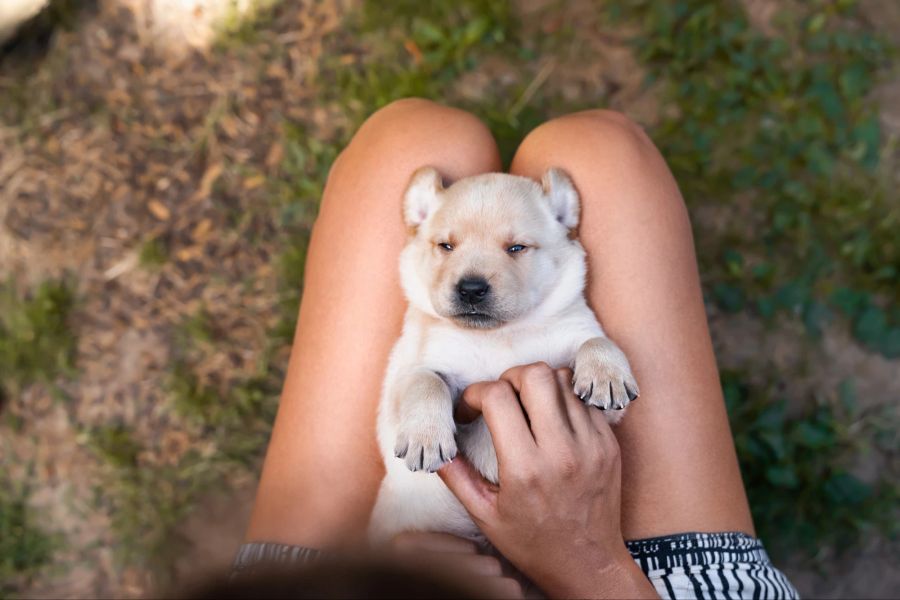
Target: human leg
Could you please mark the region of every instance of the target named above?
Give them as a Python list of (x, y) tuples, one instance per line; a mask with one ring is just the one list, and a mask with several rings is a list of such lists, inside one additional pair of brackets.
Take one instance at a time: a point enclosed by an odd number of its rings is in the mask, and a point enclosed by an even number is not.
[(622, 450), (622, 530), (627, 540), (688, 531), (738, 531), (753, 534), (753, 526), (738, 467), (705, 316), (688, 215), (678, 188), (661, 155), (641, 128), (622, 115), (598, 110), (568, 115), (541, 125), (526, 137), (514, 158), (510, 172), (538, 179), (548, 167), (561, 167), (571, 175), (583, 199), (579, 237), (587, 252), (589, 267), (588, 299), (610, 337), (619, 344), (629, 358), (642, 394), (615, 431)]
[(289, 366), (249, 528), (246, 539), (279, 542), (322, 548), (355, 541), (362, 536), (384, 471), (375, 438), (375, 417), (388, 353), (400, 332), (405, 304), (399, 284), (397, 260), (406, 235), (401, 216), (401, 196), (410, 176), (419, 166), (432, 165), (450, 180), (501, 169), (496, 144), (485, 126), (469, 113), (423, 100), (409, 99), (396, 102), (371, 115), (333, 165), (309, 246), (303, 298)]

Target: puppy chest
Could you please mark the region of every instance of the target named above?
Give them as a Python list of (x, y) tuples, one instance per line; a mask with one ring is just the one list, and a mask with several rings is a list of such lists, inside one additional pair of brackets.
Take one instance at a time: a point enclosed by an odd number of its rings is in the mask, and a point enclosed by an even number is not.
[(433, 335), (425, 345), (421, 357), (423, 367), (442, 374), (459, 390), (474, 382), (497, 380), (503, 372), (512, 367), (537, 362), (545, 362), (554, 368), (571, 367), (577, 348), (572, 343), (557, 336), (543, 334), (495, 339), (491, 336)]

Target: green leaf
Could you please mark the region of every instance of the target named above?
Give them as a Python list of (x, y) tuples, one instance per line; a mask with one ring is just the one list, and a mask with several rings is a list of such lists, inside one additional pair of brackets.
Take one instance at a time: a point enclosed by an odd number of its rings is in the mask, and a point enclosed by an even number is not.
[(896, 326), (891, 328), (883, 335), (878, 348), (879, 352), (889, 359), (893, 359), (900, 358), (900, 327)]
[(469, 22), (464, 31), (462, 38), (462, 43), (466, 45), (471, 45), (480, 40), (484, 36), (490, 25), (490, 21), (485, 17), (480, 17)]
[(827, 307), (823, 304), (817, 301), (811, 301), (805, 304), (803, 315), (804, 324), (808, 333), (815, 338), (819, 338), (822, 333), (823, 326), (827, 324), (830, 319), (831, 314)]
[(777, 487), (792, 489), (799, 487), (799, 482), (796, 473), (792, 467), (787, 465), (783, 466), (778, 465), (768, 467), (765, 471), (766, 479), (771, 483)]
[(854, 324), (853, 331), (855, 336), (862, 342), (868, 346), (875, 348), (879, 346), (888, 329), (887, 319), (883, 310), (876, 306), (869, 306), (859, 315)]
[(824, 112), (829, 119), (838, 120), (844, 118), (844, 107), (843, 102), (839, 94), (833, 85), (827, 81), (820, 81), (813, 84), (809, 90), (810, 95)]
[(831, 303), (837, 307), (848, 317), (854, 317), (864, 308), (869, 305), (869, 295), (863, 292), (844, 287), (841, 287), (833, 292), (830, 299)]
[(839, 77), (839, 85), (844, 96), (851, 99), (863, 97), (867, 91), (870, 85), (870, 79), (867, 67), (862, 61), (857, 61), (842, 71)]
[(744, 293), (740, 288), (721, 282), (714, 285), (713, 290), (714, 299), (718, 305), (728, 312), (738, 312), (744, 307), (745, 301)]
[(867, 500), (872, 495), (872, 488), (854, 476), (847, 473), (839, 473), (832, 476), (825, 484), (824, 489), (828, 498), (839, 505), (857, 506)]
[(881, 130), (877, 119), (874, 115), (858, 123), (853, 132), (853, 139), (862, 145), (864, 151), (861, 160), (862, 164), (867, 168), (872, 169), (877, 166), (879, 158), (879, 151), (881, 143)]
[(832, 431), (828, 428), (812, 422), (805, 421), (798, 424), (794, 432), (798, 441), (804, 446), (811, 449), (821, 449), (832, 445), (835, 440)]

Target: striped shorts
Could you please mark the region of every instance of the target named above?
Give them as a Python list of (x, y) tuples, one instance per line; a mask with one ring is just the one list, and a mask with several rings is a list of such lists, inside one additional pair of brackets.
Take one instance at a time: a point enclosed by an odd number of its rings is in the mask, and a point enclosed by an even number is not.
[[(626, 543), (632, 556), (653, 585), (661, 598), (696, 599), (712, 598), (733, 599), (799, 599), (798, 592), (781, 572), (773, 566), (760, 540), (741, 533), (686, 533), (669, 536), (631, 541)], [(284, 565), (309, 563), (320, 554), (315, 549), (272, 543), (247, 543), (240, 547), (234, 563), (234, 574), (252, 572), (256, 566), (273, 564)]]

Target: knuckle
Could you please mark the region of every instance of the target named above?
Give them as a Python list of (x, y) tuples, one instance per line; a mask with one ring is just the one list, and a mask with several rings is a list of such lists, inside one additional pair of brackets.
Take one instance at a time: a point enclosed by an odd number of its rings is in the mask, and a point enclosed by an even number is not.
[(556, 369), (556, 374), (561, 378), (566, 381), (570, 381), (574, 377), (574, 373), (572, 369), (567, 367)]
[(606, 460), (606, 454), (603, 445), (599, 439), (594, 440), (590, 445), (585, 457), (589, 460), (592, 466), (596, 467), (601, 466)]
[(530, 464), (519, 465), (512, 473), (514, 481), (527, 487), (531, 487), (538, 482), (540, 475), (540, 471), (534, 464)]
[(553, 371), (546, 362), (536, 362), (523, 367), (522, 374), (522, 378), (523, 384), (529, 384), (542, 383), (547, 381), (553, 377)]
[(505, 381), (497, 381), (486, 383), (482, 393), (482, 400), (483, 406), (492, 405), (505, 401), (514, 393), (511, 385)]
[(557, 455), (557, 468), (559, 473), (566, 478), (571, 478), (578, 474), (581, 466), (581, 462), (575, 452), (570, 448), (566, 448), (559, 451)]
[(616, 462), (620, 460), (621, 454), (621, 450), (619, 445), (614, 436), (606, 446), (604, 450), (604, 457), (606, 461), (612, 463)]

